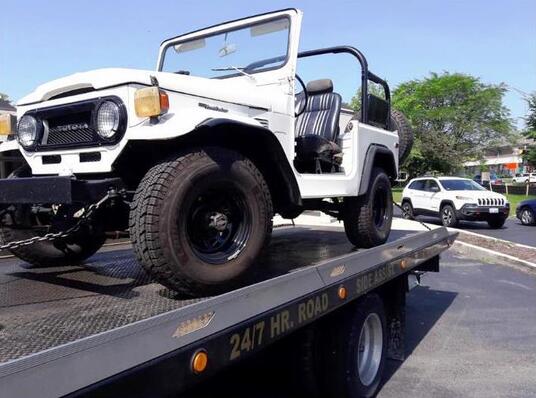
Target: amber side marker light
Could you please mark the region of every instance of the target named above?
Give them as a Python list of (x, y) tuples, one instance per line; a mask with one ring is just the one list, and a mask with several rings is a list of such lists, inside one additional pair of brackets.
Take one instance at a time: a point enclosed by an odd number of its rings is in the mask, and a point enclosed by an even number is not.
[(406, 269), (408, 265), (408, 261), (405, 259), (404, 259), (400, 261), (400, 268), (402, 269)]
[(347, 290), (344, 286), (340, 286), (338, 290), (338, 294), (339, 298), (343, 300), (347, 298)]
[(192, 360), (191, 364), (192, 368), (192, 371), (197, 374), (201, 373), (206, 370), (208, 363), (208, 356), (205, 350), (199, 350), (192, 356)]
[(167, 112), (169, 108), (169, 99), (168, 94), (157, 86), (152, 86), (136, 90), (134, 96), (135, 110), (137, 117), (155, 117), (163, 114)]
[(14, 133), (15, 131), (16, 122), (16, 118), (14, 115), (8, 114), (3, 114), (5, 115), (0, 115), (0, 135), (9, 135)]

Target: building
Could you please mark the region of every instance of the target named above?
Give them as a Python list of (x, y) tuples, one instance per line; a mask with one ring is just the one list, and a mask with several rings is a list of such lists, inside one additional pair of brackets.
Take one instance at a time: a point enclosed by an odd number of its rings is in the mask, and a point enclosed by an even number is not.
[(525, 148), (535, 143), (525, 138), (520, 140), (516, 145), (508, 145), (508, 144), (490, 148), (486, 150), (481, 160), (465, 162), (464, 165), (465, 174), (471, 176), (477, 175), (482, 171), (488, 171), (494, 173), (498, 176), (508, 177), (512, 177), (517, 173), (521, 173), (532, 172), (531, 167), (524, 162), (522, 155)]

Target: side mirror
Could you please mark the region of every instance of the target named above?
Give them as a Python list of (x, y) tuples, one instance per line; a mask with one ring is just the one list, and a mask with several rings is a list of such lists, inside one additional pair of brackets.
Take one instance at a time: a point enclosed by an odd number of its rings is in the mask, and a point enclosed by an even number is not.
[(430, 189), (432, 192), (439, 192), (440, 190), (441, 189), (437, 186), (431, 186)]

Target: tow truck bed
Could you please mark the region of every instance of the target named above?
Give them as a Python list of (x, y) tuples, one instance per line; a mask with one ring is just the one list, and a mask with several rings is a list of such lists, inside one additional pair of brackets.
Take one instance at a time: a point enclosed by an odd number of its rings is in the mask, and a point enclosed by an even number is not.
[[(165, 372), (168, 382), (159, 383), (163, 390), (177, 383), (187, 385), (257, 351), (300, 327), (310, 323), (339, 307), (438, 256), (455, 239), (455, 235), (442, 228), (431, 231), (397, 236), (389, 243), (369, 250), (354, 251), (341, 230), (324, 227), (297, 227), (276, 229), (269, 250), (258, 260), (259, 275), (247, 286), (220, 296), (195, 299), (181, 297), (148, 279), (136, 262), (128, 246), (109, 248), (91, 258), (84, 267), (64, 267), (27, 270), (21, 262), (11, 259), (0, 261), (0, 389), (3, 397), (56, 397), (70, 394), (80, 396), (99, 391), (99, 395), (114, 394), (128, 386), (141, 396), (146, 383), (137, 376), (142, 370), (154, 380)], [(200, 348), (207, 352), (211, 364), (201, 377), (191, 371), (191, 357)], [(342, 300), (337, 293), (341, 285), (347, 288), (348, 296)], [(244, 334), (248, 334), (249, 344), (242, 345)]]

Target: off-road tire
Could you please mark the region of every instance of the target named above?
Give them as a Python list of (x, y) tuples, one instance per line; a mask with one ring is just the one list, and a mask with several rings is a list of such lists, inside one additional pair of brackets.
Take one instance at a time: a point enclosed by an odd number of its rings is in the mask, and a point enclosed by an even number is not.
[[(95, 226), (84, 227), (72, 236), (64, 239), (58, 239), (54, 241), (46, 241), (40, 242), (10, 250), (12, 254), (29, 264), (31, 268), (40, 268), (73, 265), (77, 265), (97, 252), (102, 246), (106, 239), (104, 232)], [(3, 245), (13, 241), (25, 240), (40, 234), (33, 229), (29, 228), (24, 228), (19, 221), (23, 221), (27, 220), (29, 206), (25, 205), (18, 205), (15, 214), (15, 218), (20, 218), (14, 222), (19, 222), (19, 226), (12, 228), (6, 227), (0, 228), (0, 241)], [(8, 178), (31, 177), (31, 171), (29, 167), (25, 165), (18, 168), (11, 173)]]
[(506, 219), (507, 218), (498, 217), (496, 218), (492, 218), (487, 220), (487, 222), (490, 228), (495, 229), (499, 229), (503, 227), (505, 223)]
[(411, 202), (408, 200), (404, 201), (403, 201), (401, 206), (402, 210), (402, 217), (405, 219), (409, 220), (413, 220), (415, 219), (414, 212)]
[(406, 160), (410, 153), (413, 145), (414, 139), (413, 131), (409, 122), (402, 112), (392, 108), (391, 113), (391, 120), (390, 131), (398, 131), (399, 141), (399, 163), (400, 165)]
[(457, 226), (459, 222), (456, 215), (456, 212), (452, 205), (448, 204), (441, 206), (440, 212), (440, 216), (443, 226), (453, 228)]
[[(323, 369), (319, 376), (321, 380), (322, 397), (345, 398), (372, 397), (376, 393), (382, 378), (386, 360), (387, 348), (387, 334), (385, 310), (382, 300), (375, 294), (369, 294), (361, 299), (355, 304), (334, 314), (335, 319), (329, 324), (325, 324), (323, 343)], [(381, 330), (381, 336), (377, 342), (381, 347), (381, 353), (379, 359), (376, 373), (370, 372), (370, 380), (362, 381), (364, 375), (360, 373), (358, 365), (360, 352), (360, 337), (365, 321), (372, 313), (377, 325)], [(338, 325), (334, 329), (333, 325)]]
[[(344, 198), (343, 207), (343, 221), (346, 234), (350, 242), (357, 247), (368, 248), (380, 245), (386, 242), (389, 236), (391, 228), (393, 212), (393, 206), (391, 186), (389, 178), (382, 168), (375, 167), (372, 171), (368, 189), (366, 195), (355, 197), (348, 197)], [(383, 198), (384, 203), (379, 207), (383, 208), (384, 214), (379, 216), (375, 209), (376, 201), (381, 199), (379, 195)]]
[[(252, 161), (232, 150), (214, 147), (198, 148), (153, 166), (144, 176), (136, 191), (130, 213), (130, 235), (136, 257), (146, 271), (158, 282), (171, 289), (189, 296), (202, 296), (220, 293), (242, 285), (252, 271), (252, 264), (269, 240), (272, 228), (273, 208), (269, 189), (262, 175)], [(193, 228), (188, 221), (197, 194), (210, 186), (217, 186), (223, 182), (243, 195), (245, 203), (244, 212), (248, 211), (251, 216), (251, 222), (247, 224), (251, 231), (242, 250), (233, 258), (228, 256), (225, 262), (216, 265), (208, 263), (196, 250), (189, 231)]]

